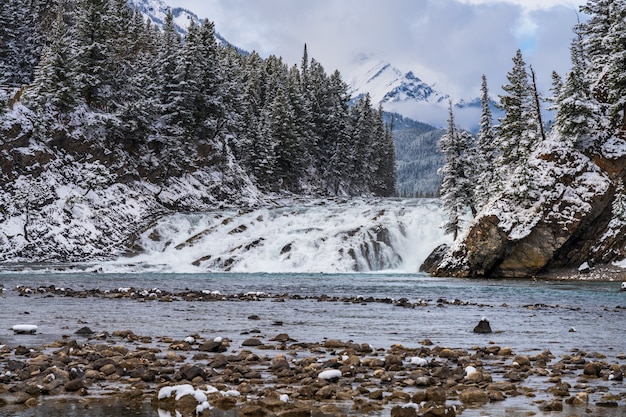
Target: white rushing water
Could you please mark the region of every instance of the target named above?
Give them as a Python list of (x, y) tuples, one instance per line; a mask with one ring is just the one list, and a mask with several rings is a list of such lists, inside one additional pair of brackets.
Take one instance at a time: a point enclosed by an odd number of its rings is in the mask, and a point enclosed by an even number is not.
[(288, 272), (313, 273), (337, 273), (384, 271), (416, 273), (421, 263), (436, 246), (450, 240), (442, 232), (443, 212), (439, 199), (353, 199), (342, 202), (331, 200), (315, 200), (278, 207), (266, 207), (253, 210), (227, 210), (204, 213), (176, 214), (164, 218), (140, 235), (136, 245), (139, 250), (137, 255), (102, 264), (97, 267), (103, 272), (130, 272), (149, 271), (187, 273), (206, 271), (253, 272), (281, 273)]

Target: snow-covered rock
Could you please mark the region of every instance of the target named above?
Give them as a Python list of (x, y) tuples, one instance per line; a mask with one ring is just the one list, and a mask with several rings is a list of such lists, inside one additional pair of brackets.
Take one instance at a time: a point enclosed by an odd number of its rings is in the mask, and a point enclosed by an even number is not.
[[(576, 268), (584, 262), (610, 262), (620, 256), (625, 243), (624, 232), (625, 225), (612, 226), (612, 202), (615, 196), (615, 187), (613, 179), (620, 176), (623, 159), (604, 159), (598, 156), (593, 159), (579, 151), (566, 145), (554, 134), (533, 153), (528, 164), (534, 174), (529, 195), (524, 199), (520, 199), (520, 189), (510, 184), (480, 212), (466, 231), (451, 247), (438, 247), (420, 269), (433, 275), (468, 277), (483, 276), (528, 277), (549, 269), (565, 267)], [(609, 233), (612, 227), (618, 228)]]

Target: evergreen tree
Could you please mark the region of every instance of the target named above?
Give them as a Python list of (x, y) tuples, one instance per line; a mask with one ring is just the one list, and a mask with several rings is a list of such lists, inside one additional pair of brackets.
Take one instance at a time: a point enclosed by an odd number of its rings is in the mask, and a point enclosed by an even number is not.
[(104, 111), (108, 110), (109, 101), (111, 90), (109, 82), (113, 75), (108, 73), (108, 64), (110, 60), (107, 47), (110, 33), (106, 18), (108, 10), (108, 0), (77, 0), (76, 18), (77, 48), (77, 58), (78, 71), (76, 80), (80, 88), (82, 99), (90, 108)]
[(598, 111), (600, 106), (592, 95), (591, 88), (591, 83), (588, 77), (587, 67), (582, 44), (582, 38), (578, 32), (573, 40), (570, 49), (572, 64), (572, 68), (567, 75), (565, 81), (559, 88), (555, 105), (557, 112), (555, 118), (555, 127), (560, 133), (563, 140), (573, 146), (582, 144), (584, 148), (589, 147), (583, 143), (591, 138), (592, 134), (598, 130), (596, 122), (602, 118)]
[(555, 71), (553, 71), (551, 76), (552, 80), (552, 84), (550, 89), (551, 93), (550, 97), (545, 100), (551, 104), (549, 108), (548, 106), (548, 110), (552, 111), (558, 109), (557, 102), (558, 102), (558, 98), (561, 93), (563, 86), (563, 81), (561, 76)]
[(513, 59), (514, 66), (507, 76), (509, 83), (501, 87), (506, 94), (500, 96), (499, 106), (505, 113), (504, 117), (499, 119), (500, 124), (497, 128), (497, 138), (496, 142), (500, 152), (498, 163), (498, 167), (502, 168), (504, 178), (508, 177), (514, 165), (524, 165), (535, 146), (541, 137), (541, 131), (539, 123), (538, 110), (534, 99), (533, 92), (526, 64), (523, 59), (521, 51), (517, 50), (516, 55)]
[(622, 179), (618, 179), (615, 191), (615, 195), (614, 199), (612, 203), (612, 216), (615, 221), (619, 222), (620, 225), (626, 225), (626, 194), (624, 186)]
[(392, 132), (393, 126), (393, 119), (390, 126), (384, 126), (382, 105), (379, 109), (376, 119), (375, 141), (372, 146), (372, 156), (373, 160), (371, 164), (373, 168), (371, 177), (372, 179), (371, 189), (375, 195), (379, 196), (388, 197), (396, 195), (396, 178), (395, 151)]
[(580, 7), (582, 11), (590, 17), (586, 23), (579, 25), (580, 32), (583, 38), (582, 44), (589, 62), (587, 73), (590, 80), (590, 87), (595, 100), (602, 105), (598, 113), (608, 116), (609, 122), (600, 119), (596, 129), (596, 135), (606, 138), (614, 133), (615, 129), (626, 127), (626, 102), (624, 98), (626, 83), (626, 75), (624, 75), (624, 66), (626, 62), (626, 32), (624, 28), (624, 20), (626, 16), (626, 3), (622, 0), (617, 1), (609, 0), (588, 0), (586, 4)]
[(474, 190), (476, 210), (480, 210), (499, 189), (501, 181), (496, 177), (495, 162), (498, 156), (498, 151), (496, 144), (491, 107), (491, 101), (488, 88), (486, 76), (483, 74), (481, 88), (481, 108), (480, 125), (477, 137), (474, 162), (472, 164), (473, 173), (472, 177), (476, 179), (476, 186)]
[(348, 87), (343, 81), (338, 71), (335, 71), (331, 76), (329, 82), (329, 89), (330, 107), (328, 125), (328, 129), (324, 141), (328, 154), (327, 158), (318, 153), (317, 157), (321, 168), (323, 180), (327, 185), (327, 189), (334, 195), (339, 195), (342, 190), (346, 190), (348, 185), (346, 179), (350, 171), (349, 155), (351, 146), (348, 102), (349, 96), (348, 91)]
[(25, 97), (26, 103), (39, 113), (39, 122), (43, 124), (44, 128), (49, 129), (52, 122), (62, 122), (61, 117), (73, 111), (78, 103), (78, 90), (75, 80), (76, 74), (73, 38), (71, 30), (64, 21), (64, 8), (59, 5), (56, 18), (51, 29), (48, 43), (44, 50), (35, 74), (34, 80)]
[(49, 10), (56, 10), (56, 2), (49, 0), (3, 0), (0, 4), (0, 85), (12, 87), (19, 87), (27, 85), (32, 82), (35, 70), (41, 56), (41, 52), (44, 45), (46, 25), (52, 20), (48, 15)]
[(369, 177), (371, 170), (371, 151), (372, 139), (376, 130), (375, 124), (374, 111), (371, 105), (371, 99), (368, 93), (351, 108), (351, 126), (350, 141), (351, 145), (348, 157), (350, 169), (348, 176), (350, 190), (357, 195), (363, 195), (368, 193)]
[(167, 15), (163, 31), (157, 45), (156, 59), (152, 62), (152, 69), (154, 76), (153, 82), (158, 93), (155, 102), (155, 111), (154, 134), (151, 138), (158, 152), (168, 159), (178, 160), (185, 157), (185, 152), (180, 147), (180, 140), (184, 133), (180, 125), (179, 111), (182, 107), (183, 95), (178, 71), (181, 51), (181, 39), (175, 28), (171, 11)]
[(609, 115), (611, 122), (611, 126), (626, 132), (626, 1), (622, 0), (611, 2), (612, 24), (609, 30), (608, 46), (609, 52), (606, 68), (606, 74), (608, 87)]
[(445, 234), (452, 234), (455, 241), (462, 229), (463, 217), (469, 208), (473, 206), (471, 189), (473, 185), (468, 175), (468, 164), (466, 156), (471, 146), (472, 138), (468, 133), (457, 128), (455, 124), (452, 108), (452, 103), (450, 103), (448, 125), (447, 132), (439, 139), (439, 147), (444, 157), (444, 166), (438, 171), (442, 178), (440, 193), (447, 219), (443, 226)]

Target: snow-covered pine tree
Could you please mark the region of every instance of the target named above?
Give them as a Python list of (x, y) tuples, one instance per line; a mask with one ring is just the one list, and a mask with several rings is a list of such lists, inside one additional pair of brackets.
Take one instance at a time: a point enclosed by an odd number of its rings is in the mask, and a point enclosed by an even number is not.
[(450, 101), (448, 125), (446, 133), (440, 139), (438, 145), (444, 157), (444, 166), (438, 170), (442, 178), (440, 193), (447, 219), (443, 225), (444, 234), (452, 234), (454, 240), (456, 240), (463, 227), (463, 217), (473, 205), (472, 198), (472, 180), (467, 176), (469, 168), (465, 157), (471, 146), (472, 139), (470, 134), (456, 127), (451, 103)]
[(493, 123), (493, 117), (491, 109), (491, 99), (490, 99), (486, 76), (483, 73), (481, 87), (481, 109), (480, 124), (476, 142), (475, 157), (471, 165), (475, 180), (474, 197), (476, 210), (480, 210), (499, 189), (501, 182), (496, 177), (495, 162), (498, 156)]
[(44, 49), (35, 73), (34, 80), (24, 97), (26, 104), (38, 113), (38, 122), (41, 122), (46, 129), (52, 128), (51, 123), (55, 122), (60, 123), (64, 122), (61, 118), (68, 115), (74, 109), (79, 100), (77, 86), (75, 82), (76, 75), (75, 59), (74, 55), (75, 49), (74, 38), (70, 29), (64, 21), (65, 5), (59, 5), (57, 9), (57, 16), (50, 30), (48, 42)]
[(324, 132), (324, 138), (325, 148), (328, 152), (328, 157), (324, 158), (318, 154), (318, 163), (321, 165), (322, 177), (328, 191), (333, 195), (340, 195), (341, 191), (346, 191), (347, 183), (347, 179), (350, 168), (348, 157), (350, 154), (350, 134), (348, 101), (349, 97), (347, 84), (343, 82), (338, 71), (335, 71), (331, 76), (329, 82), (329, 98), (330, 102), (329, 117), (327, 128)]
[(46, 36), (44, 30), (55, 15), (49, 12), (56, 10), (55, 0), (3, 0), (0, 5), (0, 85), (18, 88), (27, 85), (32, 81), (35, 69), (39, 61)]
[(129, 37), (132, 41), (130, 53), (134, 56), (130, 70), (126, 77), (126, 82), (123, 89), (117, 111), (120, 123), (114, 135), (120, 137), (129, 145), (134, 146), (145, 143), (150, 134), (155, 117), (159, 86), (154, 81), (156, 76), (153, 64), (156, 58), (156, 43), (159, 35), (153, 32), (154, 28), (150, 24), (150, 20), (144, 22), (142, 13), (135, 8), (133, 16)]
[(316, 182), (316, 173), (313, 161), (315, 157), (312, 153), (315, 151), (315, 137), (313, 129), (310, 104), (306, 94), (303, 94), (303, 89), (300, 69), (295, 65), (289, 69), (287, 83), (287, 94), (293, 110), (294, 116), (297, 141), (296, 145), (297, 153), (293, 155), (295, 159), (293, 165), (296, 175), (304, 178), (306, 176), (308, 182)]
[(374, 111), (371, 105), (371, 98), (368, 92), (364, 97), (360, 98), (354, 106), (350, 109), (351, 131), (350, 130), (351, 144), (348, 159), (350, 166), (348, 192), (353, 195), (366, 195), (369, 191), (369, 176), (371, 173), (370, 160), (371, 162), (371, 149), (372, 139), (376, 130), (375, 125)]
[(516, 54), (513, 60), (514, 65), (512, 69), (507, 75), (508, 84), (501, 86), (506, 94), (500, 96), (499, 106), (505, 113), (503, 117), (499, 119), (500, 124), (496, 127), (497, 133), (496, 138), (497, 144), (501, 152), (498, 165), (505, 173), (504, 177), (507, 177), (506, 173), (517, 164), (524, 164), (539, 138), (539, 130), (537, 125), (532, 102), (532, 90), (526, 64), (523, 58), (521, 50), (517, 50)]
[(395, 151), (392, 132), (393, 126), (386, 125), (383, 122), (383, 109), (380, 105), (376, 121), (376, 128), (374, 142), (372, 146), (372, 166), (373, 170), (371, 178), (372, 182), (370, 188), (376, 196), (390, 197), (396, 195), (396, 178)]
[(594, 134), (602, 139), (607, 138), (615, 133), (615, 130), (620, 128), (625, 129), (626, 115), (624, 108), (626, 101), (624, 97), (626, 85), (626, 77), (623, 72), (626, 58), (626, 37), (624, 27), (624, 20), (626, 16), (626, 2), (610, 0), (588, 0), (586, 4), (581, 7), (581, 11), (590, 16), (586, 22), (579, 25), (584, 50), (589, 63), (587, 71), (593, 96), (601, 106), (599, 113), (609, 119), (608, 121), (603, 119), (599, 120)]
[(583, 150), (593, 146), (595, 139), (591, 133), (598, 131), (598, 122), (602, 117), (600, 110), (601, 106), (596, 100), (591, 91), (591, 83), (588, 77), (588, 70), (583, 48), (581, 34), (576, 30), (576, 35), (571, 44), (570, 49), (572, 67), (566, 76), (565, 82), (557, 86), (558, 90), (554, 106), (556, 113), (554, 127), (558, 130), (563, 141), (573, 146), (580, 146)]
[(626, 193), (624, 185), (622, 179), (618, 179), (615, 191), (615, 195), (614, 199), (612, 203), (612, 214), (613, 220), (621, 226), (626, 225)]
[(183, 94), (180, 83), (179, 68), (181, 49), (181, 39), (175, 28), (171, 11), (167, 14), (164, 28), (157, 45), (156, 57), (152, 64), (154, 91), (158, 92), (155, 102), (155, 120), (153, 124), (154, 134), (150, 136), (151, 147), (156, 148), (157, 154), (171, 163), (170, 167), (174, 169), (175, 161), (185, 158), (185, 152), (179, 145), (184, 132), (179, 123), (179, 111), (182, 106)]
[(75, 16), (76, 21), (75, 28), (77, 36), (77, 52), (76, 56), (77, 72), (76, 80), (79, 86), (82, 99), (90, 109), (105, 112), (109, 110), (111, 91), (110, 81), (114, 74), (108, 73), (111, 56), (109, 56), (108, 44), (110, 35), (110, 28), (107, 24), (108, 0), (77, 0)]
[(606, 72), (608, 88), (609, 114), (612, 128), (617, 129), (620, 135), (626, 136), (626, 1), (622, 0), (616, 0), (611, 3), (612, 11), (612, 24), (609, 30), (608, 46), (609, 50), (609, 54), (607, 62), (607, 72)]

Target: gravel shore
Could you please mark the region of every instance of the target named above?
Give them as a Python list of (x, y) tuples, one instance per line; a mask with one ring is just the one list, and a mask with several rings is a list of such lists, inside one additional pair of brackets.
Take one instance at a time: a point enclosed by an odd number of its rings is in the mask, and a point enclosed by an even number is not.
[[(109, 333), (83, 327), (70, 330), (58, 340), (44, 345), (3, 345), (0, 349), (0, 411), (5, 407), (36, 408), (50, 401), (74, 402), (86, 407), (112, 399), (138, 409), (149, 404), (155, 415), (207, 416), (212, 415), (247, 416), (290, 416), (390, 415), (394, 417), (479, 415), (475, 410), (490, 409), (493, 415), (508, 415), (507, 406), (527, 416), (549, 412), (553, 415), (620, 415), (626, 413), (623, 375), (626, 370), (626, 354), (617, 354), (618, 362), (608, 361), (603, 353), (572, 349), (570, 354), (555, 357), (548, 348), (533, 356), (517, 354), (515, 346), (498, 346), (487, 341), (483, 346), (452, 347), (438, 346), (426, 339), (418, 341), (418, 347), (406, 347), (401, 345), (377, 346), (333, 339), (313, 340), (294, 340), (286, 333), (252, 330), (242, 338), (241, 334), (215, 338), (194, 333), (179, 341), (165, 335), (139, 334), (122, 329)], [(44, 298), (46, 293), (68, 297), (134, 298), (138, 302), (176, 302), (207, 298), (236, 297), (204, 292), (173, 294), (128, 288), (111, 291), (21, 287), (14, 290), (27, 297), (35, 291)], [(395, 300), (402, 307), (416, 307), (405, 300)], [(239, 294), (240, 302), (260, 295)], [(252, 324), (259, 317), (251, 316), (247, 318)], [(320, 295), (318, 302), (331, 301)], [(343, 302), (365, 302), (357, 298)], [(369, 302), (391, 302), (384, 299)]]

